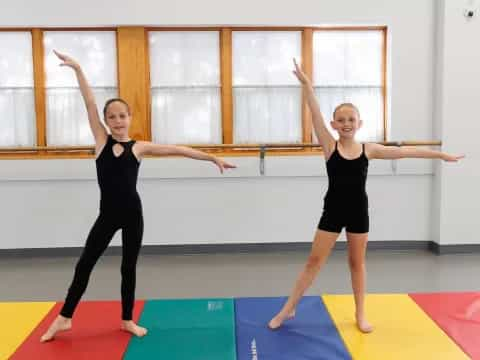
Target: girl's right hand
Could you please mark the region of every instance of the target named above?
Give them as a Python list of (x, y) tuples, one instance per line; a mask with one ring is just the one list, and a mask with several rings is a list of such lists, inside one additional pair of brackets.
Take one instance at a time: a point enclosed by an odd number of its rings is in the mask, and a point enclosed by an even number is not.
[(79, 69), (80, 67), (78, 63), (72, 58), (64, 54), (62, 54), (55, 50), (53, 50), (53, 51), (58, 58), (64, 62), (59, 65), (62, 66), (66, 66), (70, 67), (75, 70)]
[(312, 86), (311, 85), (311, 83), (306, 74), (305, 74), (297, 63), (295, 57), (293, 60), (295, 68), (295, 69), (293, 72), (299, 81), (304, 85)]
[(441, 157), (442, 160), (446, 162), (457, 162), (462, 159), (465, 158), (465, 155), (452, 155), (444, 153), (443, 153)]
[(223, 174), (224, 170), (228, 169), (232, 169), (236, 168), (236, 166), (226, 162), (219, 158), (213, 157), (213, 160), (212, 160), (217, 166), (222, 174)]

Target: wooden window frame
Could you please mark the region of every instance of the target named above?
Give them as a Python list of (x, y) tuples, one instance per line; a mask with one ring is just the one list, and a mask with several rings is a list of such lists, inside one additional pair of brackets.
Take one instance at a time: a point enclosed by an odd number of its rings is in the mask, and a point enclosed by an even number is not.
[[(313, 75), (313, 34), (317, 31), (383, 31), (382, 68), (382, 85), (384, 141), (388, 138), (387, 129), (388, 98), (387, 87), (387, 26), (374, 26), (276, 27), (228, 27), (162, 27), (122, 26), (120, 27), (102, 27), (68, 28), (64, 27), (44, 28), (2, 28), (0, 32), (24, 31), (31, 33), (32, 37), (36, 123), (37, 147), (17, 151), (21, 148), (12, 148), (12, 151), (0, 151), (0, 159), (39, 159), (62, 158), (93, 158), (93, 147), (73, 147), (56, 148), (47, 146), (46, 131), (46, 93), (43, 36), (45, 31), (116, 31), (118, 94), (130, 104), (134, 115), (130, 133), (133, 139), (150, 141), (152, 139), (151, 124), (150, 62), (148, 36), (150, 31), (218, 31), (220, 40), (221, 117), (223, 145), (233, 145), (233, 89), (232, 68), (233, 64), (232, 43), (232, 35), (234, 31), (302, 31), (302, 68), (311, 79)], [(250, 156), (259, 154), (259, 150), (251, 150), (244, 147), (227, 149), (199, 145), (195, 147), (220, 156)], [(303, 93), (302, 100), (302, 143), (312, 145), (312, 132), (311, 115)], [(305, 155), (322, 153), (320, 148), (302, 147), (295, 149), (275, 149), (268, 152), (277, 155)]]

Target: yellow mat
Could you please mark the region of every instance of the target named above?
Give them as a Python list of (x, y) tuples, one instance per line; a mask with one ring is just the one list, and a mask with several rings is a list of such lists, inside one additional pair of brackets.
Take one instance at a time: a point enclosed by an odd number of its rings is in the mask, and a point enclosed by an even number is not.
[(352, 295), (322, 295), (324, 302), (346, 345), (354, 360), (455, 360), (470, 359), (423, 311), (407, 294), (389, 295), (371, 294), (366, 296), (366, 306), (367, 318), (375, 328), (373, 333), (363, 335), (356, 327), (354, 319), (354, 300)]
[(11, 303), (0, 303), (0, 316), (3, 326), (0, 327), (0, 359), (8, 359), (23, 342), (33, 330), (41, 321), (52, 308), (56, 302), (9, 302)]

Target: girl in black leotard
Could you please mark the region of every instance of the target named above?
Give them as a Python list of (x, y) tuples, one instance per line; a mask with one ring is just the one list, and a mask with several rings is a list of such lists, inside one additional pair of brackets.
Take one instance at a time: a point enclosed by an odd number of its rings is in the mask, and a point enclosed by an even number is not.
[(324, 201), (324, 210), (312, 246), (311, 252), (306, 264), (297, 281), (291, 295), (279, 313), (267, 325), (272, 329), (280, 327), (285, 320), (294, 316), (296, 305), (304, 293), (310, 286), (327, 258), (342, 229), (346, 227), (350, 271), (355, 302), (357, 328), (363, 332), (371, 332), (373, 329), (366, 319), (364, 309), (364, 299), (366, 275), (365, 266), (365, 255), (369, 228), (368, 201), (365, 189), (369, 159), (431, 158), (447, 161), (457, 161), (464, 156), (453, 156), (433, 150), (412, 148), (387, 147), (374, 143), (360, 144), (354, 140), (355, 133), (362, 125), (358, 109), (353, 104), (347, 103), (339, 105), (334, 112), (331, 126), (339, 134), (339, 141), (335, 140), (326, 127), (310, 81), (295, 62), (295, 74), (303, 86), (312, 115), (312, 121), (316, 135), (325, 155), (329, 186)]
[(92, 269), (117, 230), (122, 230), (122, 262), (121, 267), (122, 329), (138, 336), (144, 336), (147, 330), (132, 322), (132, 314), (134, 303), (136, 265), (143, 234), (143, 225), (142, 204), (136, 188), (140, 161), (144, 155), (179, 155), (195, 159), (212, 161), (222, 170), (235, 167), (217, 158), (191, 148), (169, 145), (160, 145), (147, 142), (130, 140), (128, 133), (131, 117), (129, 105), (121, 99), (110, 99), (104, 106), (104, 119), (112, 135), (109, 135), (100, 120), (93, 94), (79, 65), (71, 58), (56, 52), (57, 56), (64, 62), (60, 65), (71, 67), (75, 72), (87, 110), (90, 126), (95, 139), (97, 177), (101, 195), (99, 215), (88, 236), (84, 250), (76, 266), (73, 280), (69, 289), (63, 308), (46, 333), (42, 336), (41, 341), (52, 340), (57, 332), (71, 329), (71, 317), (87, 286)]

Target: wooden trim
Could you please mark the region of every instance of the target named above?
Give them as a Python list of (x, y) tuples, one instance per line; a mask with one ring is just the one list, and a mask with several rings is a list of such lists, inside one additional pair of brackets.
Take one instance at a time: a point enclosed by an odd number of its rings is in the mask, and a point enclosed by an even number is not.
[(317, 27), (311, 27), (312, 30), (317, 31), (382, 31), (386, 29), (388, 27), (384, 26), (337, 26), (339, 27), (331, 26), (324, 26), (326, 27), (319, 26), (315, 26)]
[[(38, 151), (24, 152), (20, 152), (15, 149), (10, 152), (4, 152), (0, 151), (0, 159), (4, 160), (37, 159), (94, 159), (93, 148), (83, 151), (67, 151), (45, 152)], [(283, 148), (275, 149), (268, 149), (268, 154), (276, 156), (314, 156), (323, 155), (323, 149), (317, 144), (305, 144), (305, 146), (294, 149)], [(232, 157), (259, 156), (261, 152), (257, 149), (239, 149), (237, 150), (225, 148), (209, 148), (195, 147), (213, 155), (223, 157)], [(382, 144), (393, 146), (440, 146), (443, 144), (439, 141), (423, 142), (403, 142), (399, 143), (391, 142), (379, 142)], [(157, 158), (165, 156), (147, 156), (147, 158)], [(167, 156), (171, 158), (176, 156)], [(310, 146), (310, 151), (307, 150)]]
[(383, 106), (384, 134), (383, 138), (385, 142), (389, 138), (388, 129), (388, 87), (387, 89), (388, 83), (387, 73), (388, 69), (387, 67), (388, 55), (388, 41), (387, 37), (388, 35), (388, 31), (386, 27), (383, 31), (383, 37), (382, 60), (382, 88)]
[[(60, 159), (94, 159), (95, 155), (85, 152), (66, 152), (44, 153), (37, 152), (33, 153), (0, 153), (0, 160), (25, 160)], [(208, 153), (220, 157), (250, 157), (254, 156), (258, 157), (260, 153), (258, 150), (246, 151), (222, 151), (204, 150)], [(315, 149), (312, 151), (307, 152), (299, 150), (286, 151), (274, 150), (268, 151), (269, 155), (282, 156), (317, 156), (324, 153), (320, 150)], [(176, 157), (174, 156), (146, 156), (145, 158)]]
[(43, 32), (39, 29), (33, 29), (31, 33), (32, 35), (32, 46), (34, 77), (34, 92), (35, 102), (36, 124), (36, 140), (37, 146), (47, 146), (46, 111), (46, 80), (44, 62)]
[[(29, 148), (0, 148), (0, 159), (39, 159), (72, 158), (80, 159), (89, 158), (94, 158), (94, 147), (76, 147), (72, 150), (68, 147), (63, 148), (61, 147), (31, 147)], [(258, 144), (244, 144), (242, 145), (190, 145), (190, 146), (217, 156), (228, 157), (258, 156), (260, 153)], [(319, 144), (313, 144), (268, 144), (268, 154), (278, 156), (315, 156), (324, 154), (322, 148)], [(387, 146), (442, 146), (442, 141), (405, 141), (401, 142), (378, 142)], [(147, 156), (150, 158), (163, 157), (161, 156)]]
[(94, 159), (95, 156), (86, 152), (72, 152), (68, 151), (70, 152), (54, 153), (37, 152), (25, 153), (0, 153), (0, 160), (31, 160), (54, 159)]
[(213, 27), (209, 26), (205, 27), (189, 27), (181, 26), (177, 27), (171, 26), (167, 26), (165, 27), (147, 27), (146, 29), (149, 31), (220, 31), (223, 29), (227, 28), (233, 31), (295, 31), (302, 31), (305, 27), (296, 26), (292, 27), (286, 26), (286, 27), (264, 26), (266, 27), (256, 26), (250, 26), (252, 27), (244, 26), (237, 27), (233, 26), (223, 26)]
[[(313, 29), (305, 29), (302, 34), (302, 66), (303, 70), (307, 76), (311, 79), (313, 79)], [(311, 113), (308, 106), (307, 101), (306, 95), (305, 91), (302, 91), (302, 125), (303, 129), (302, 140), (305, 143), (312, 143), (312, 124)]]
[[(243, 150), (258, 149), (264, 147), (269, 150), (274, 149), (279, 149), (300, 150), (306, 148), (321, 148), (321, 144), (303, 143), (267, 143), (265, 144), (195, 144), (185, 145), (193, 148), (204, 149), (212, 149), (216, 150), (233, 149)], [(52, 151), (50, 152), (61, 151), (94, 151), (94, 146), (38, 146), (36, 147), (0, 147), (0, 153), (19, 152)], [(443, 142), (430, 140), (431, 141), (420, 141), (376, 142), (377, 144), (381, 144), (387, 146), (440, 146)]]
[(1, 28), (0, 26), (0, 33), (3, 32), (31, 32), (32, 28), (31, 27), (25, 28), (18, 27), (18, 28), (13, 27), (11, 28)]
[(233, 144), (233, 89), (232, 84), (233, 80), (232, 57), (232, 30), (226, 28), (221, 30), (220, 37), (220, 46), (221, 96), (222, 127), (223, 140), (223, 144)]
[(229, 27), (234, 31), (303, 31), (307, 29), (310, 29), (314, 31), (369, 31), (376, 30), (381, 31), (386, 29), (386, 26), (337, 26), (339, 27), (331, 26), (296, 26), (286, 27), (264, 26), (265, 27), (257, 26), (253, 26), (249, 27)]
[[(306, 29), (311, 29), (315, 31), (360, 31), (381, 30), (385, 30), (388, 26), (369, 26), (364, 26), (236, 26), (227, 26), (227, 27), (233, 31), (302, 31)], [(147, 26), (143, 27), (146, 31), (221, 31), (225, 26), (194, 26), (190, 27), (186, 26), (164, 26)], [(39, 29), (46, 31), (115, 31), (120, 27), (40, 27)], [(0, 32), (5, 31), (28, 31), (32, 30), (32, 27), (12, 27), (10, 28), (0, 28)], [(139, 26), (121, 26), (121, 28), (126, 29), (138, 27)]]
[(145, 27), (146, 31), (221, 31), (223, 27), (176, 27), (169, 26), (165, 27)]
[(44, 32), (49, 31), (60, 31), (64, 32), (75, 31), (87, 32), (92, 31), (98, 32), (99, 31), (116, 31), (118, 27), (43, 27), (41, 28)]
[(140, 140), (147, 140), (149, 139), (148, 104), (149, 88), (145, 81), (148, 72), (147, 65), (146, 33), (143, 27), (120, 27), (117, 31), (118, 80), (119, 96), (130, 104), (132, 115), (132, 121), (130, 129), (130, 136), (135, 139)]
[(295, 26), (287, 26), (283, 27), (267, 26), (263, 27), (255, 26), (247, 27), (241, 26), (243, 27), (231, 27), (232, 31), (247, 31), (245, 32), (252, 31), (302, 31), (306, 28), (305, 27)]

